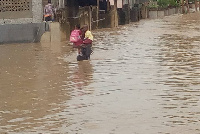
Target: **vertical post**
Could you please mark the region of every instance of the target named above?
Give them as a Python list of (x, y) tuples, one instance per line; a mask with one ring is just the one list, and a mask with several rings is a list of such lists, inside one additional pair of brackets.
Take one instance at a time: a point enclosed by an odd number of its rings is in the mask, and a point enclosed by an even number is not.
[(98, 29), (99, 19), (99, 0), (97, 0), (97, 27)]
[(110, 11), (110, 0), (107, 0), (107, 11)]
[(59, 8), (64, 8), (64, 1), (63, 0), (59, 0)]
[(92, 7), (89, 7), (89, 30), (92, 30), (92, 22), (93, 24), (92, 19)]
[(128, 23), (130, 23), (130, 0), (128, 0), (128, 10), (127, 8), (128, 12)]
[(197, 13), (197, 0), (195, 0), (195, 10)]
[(115, 11), (114, 20), (114, 27), (117, 27), (118, 25), (118, 19), (117, 6), (117, 0), (114, 0), (114, 13)]
[(185, 13), (184, 4), (184, 0), (181, 0), (182, 6), (182, 13)]
[(199, 6), (199, 12), (200, 10), (200, 1), (198, 2)]
[(189, 12), (189, 0), (186, 0), (187, 12), (188, 14)]
[(114, 9), (117, 10), (117, 0), (114, 0)]

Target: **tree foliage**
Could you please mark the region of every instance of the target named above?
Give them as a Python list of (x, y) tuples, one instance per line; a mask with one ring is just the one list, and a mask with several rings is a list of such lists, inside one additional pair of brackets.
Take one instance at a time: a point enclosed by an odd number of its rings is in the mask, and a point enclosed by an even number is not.
[(157, 3), (159, 7), (164, 8), (171, 7), (175, 7), (179, 6), (178, 0), (157, 0)]
[(167, 8), (169, 4), (169, 0), (158, 0), (157, 3), (159, 7), (163, 8)]

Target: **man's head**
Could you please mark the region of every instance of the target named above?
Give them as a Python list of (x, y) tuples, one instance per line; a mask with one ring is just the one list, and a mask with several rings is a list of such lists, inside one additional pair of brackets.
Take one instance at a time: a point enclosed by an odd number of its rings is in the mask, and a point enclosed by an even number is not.
[(47, 2), (51, 4), (51, 0), (47, 0), (49, 1)]
[(87, 31), (88, 29), (88, 25), (84, 25), (83, 28), (84, 31)]

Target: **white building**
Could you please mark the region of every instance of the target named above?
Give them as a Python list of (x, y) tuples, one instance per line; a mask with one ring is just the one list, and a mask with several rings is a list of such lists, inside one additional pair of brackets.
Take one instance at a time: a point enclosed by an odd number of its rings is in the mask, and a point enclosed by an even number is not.
[(42, 0), (0, 0), (0, 44), (3, 43), (16, 43), (21, 42), (19, 43), (28, 42), (36, 42), (40, 41), (40, 38), (45, 31), (45, 23), (43, 23), (43, 9)]
[[(117, 8), (122, 8), (122, 4), (123, 0), (117, 0)], [(110, 5), (114, 5), (114, 0), (110, 0)]]
[[(122, 8), (122, 5), (130, 3), (128, 4), (130, 4), (130, 8), (132, 8), (134, 5), (135, 4), (143, 3), (148, 1), (150, 0), (117, 0), (117, 6), (118, 8)], [(110, 0), (111, 5), (114, 5), (114, 0)]]
[(0, 2), (0, 24), (14, 24), (31, 23), (38, 23), (42, 22), (43, 18), (43, 13), (42, 0), (18, 0), (17, 2), (12, 0), (6, 0), (2, 1), (2, 0)]

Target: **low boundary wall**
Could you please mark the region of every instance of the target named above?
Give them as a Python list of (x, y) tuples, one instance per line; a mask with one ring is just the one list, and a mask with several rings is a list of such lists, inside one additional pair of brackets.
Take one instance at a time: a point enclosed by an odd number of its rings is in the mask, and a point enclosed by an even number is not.
[(31, 23), (27, 24), (12, 24), (0, 25), (0, 31), (4, 31), (2, 32), (0, 32), (0, 44), (9, 43), (24, 43), (39, 42), (42, 35), (45, 31), (46, 23)]
[(168, 8), (170, 9), (156, 10), (150, 10), (148, 15), (149, 17), (149, 19), (155, 19), (164, 18), (164, 16), (166, 16), (176, 14), (181, 13), (181, 8)]

